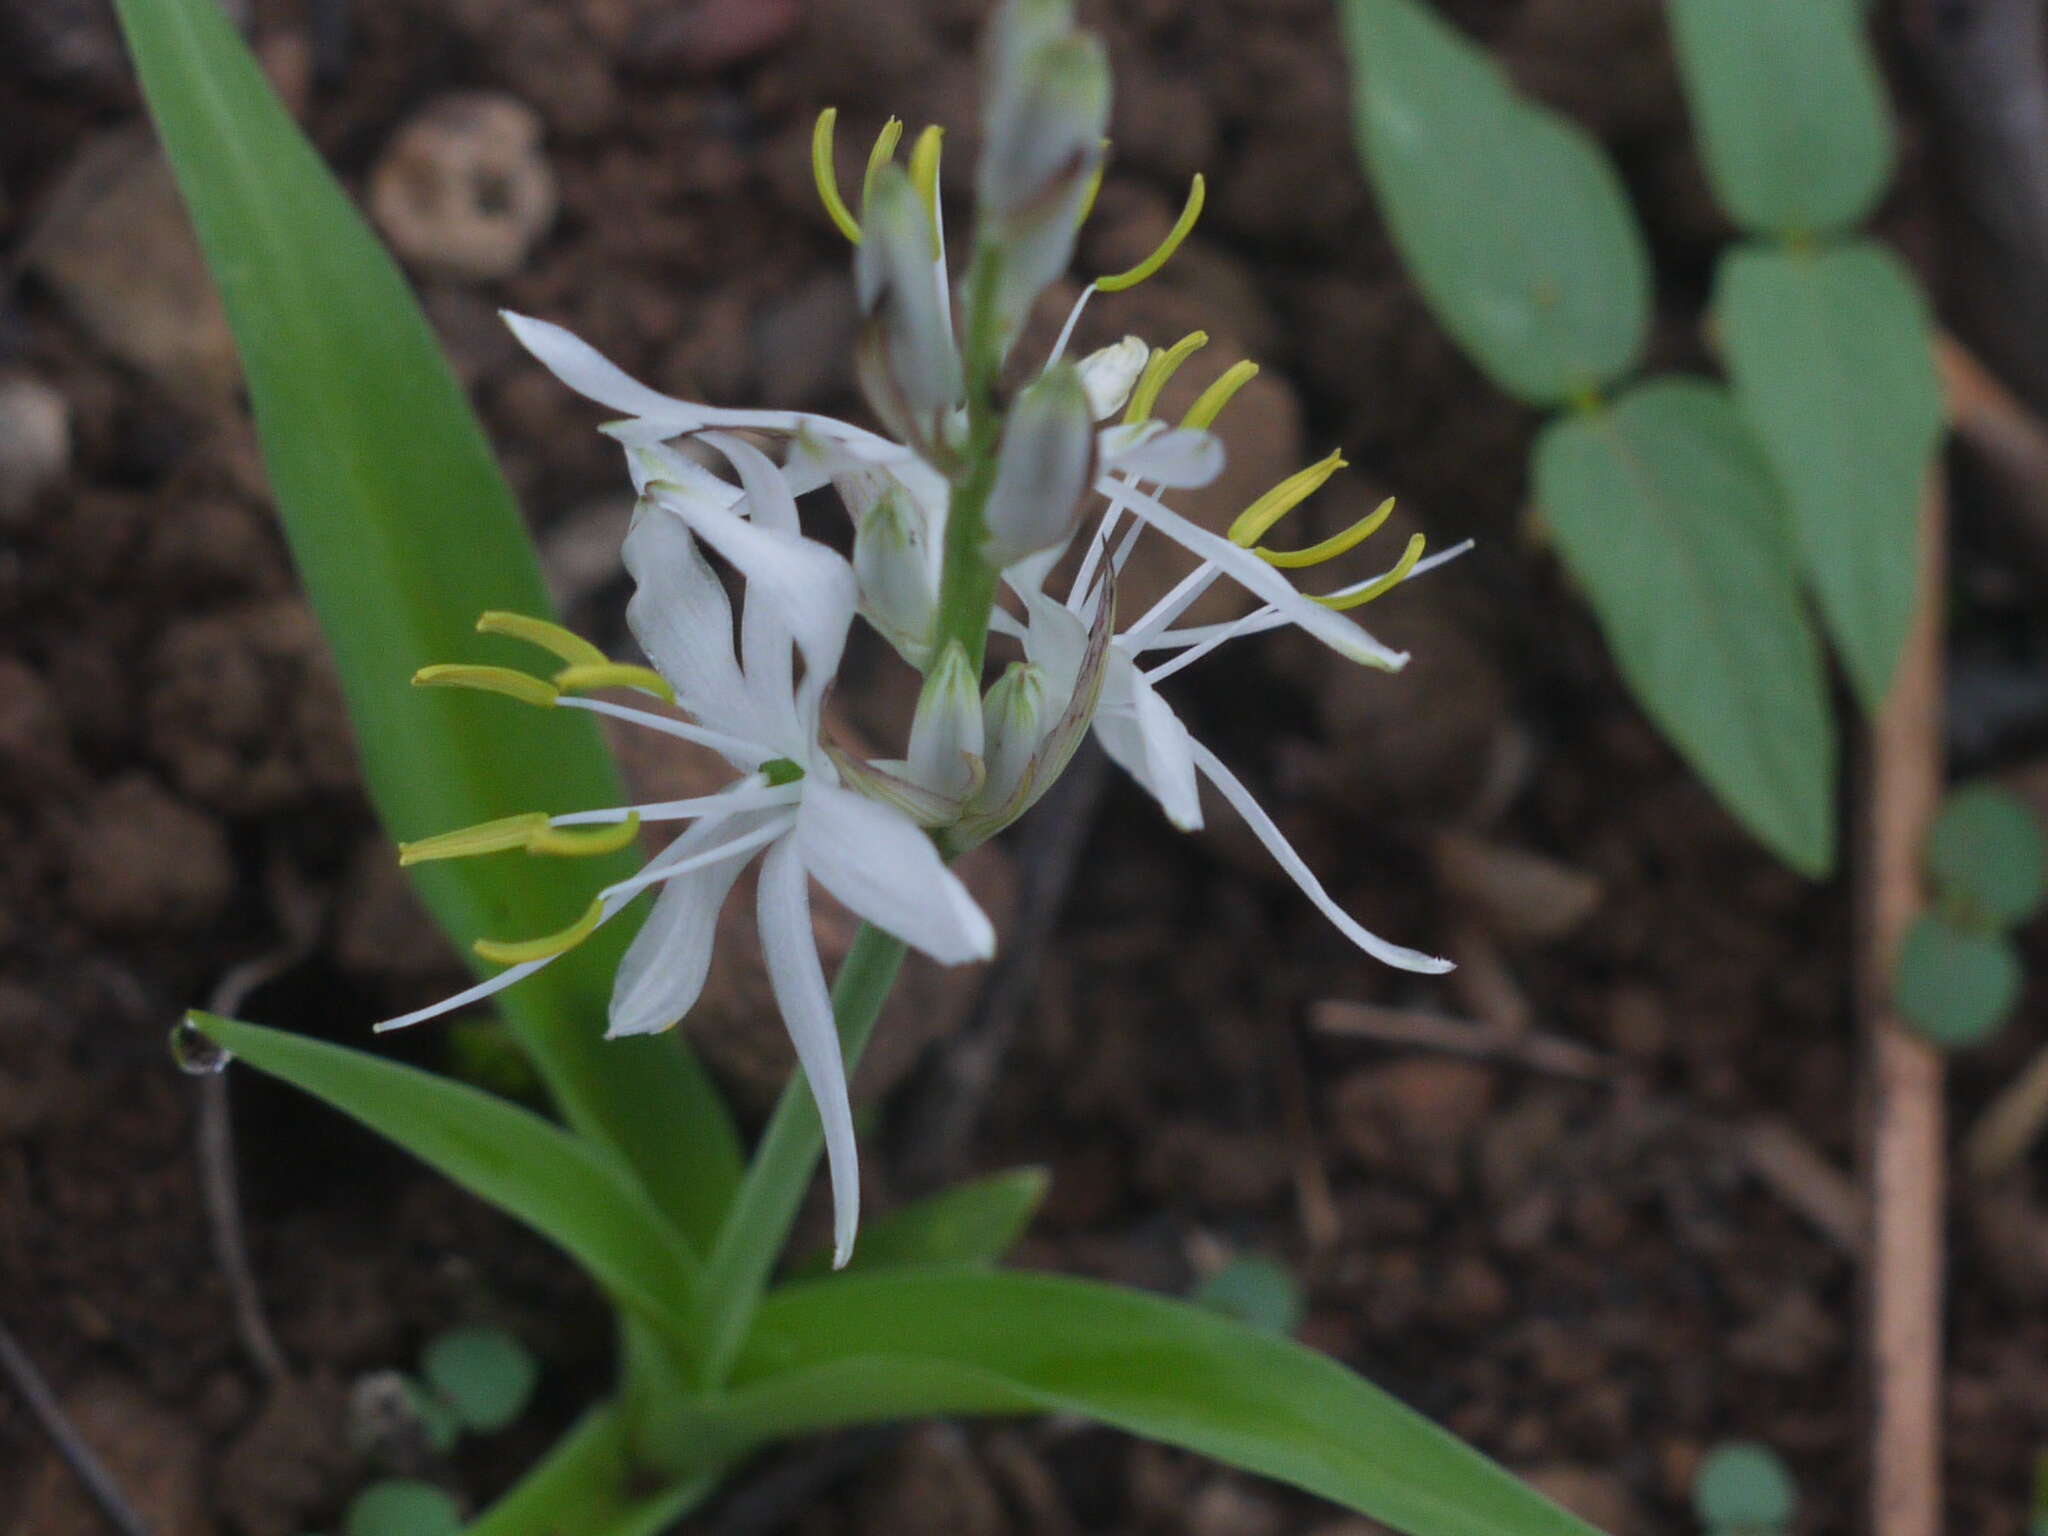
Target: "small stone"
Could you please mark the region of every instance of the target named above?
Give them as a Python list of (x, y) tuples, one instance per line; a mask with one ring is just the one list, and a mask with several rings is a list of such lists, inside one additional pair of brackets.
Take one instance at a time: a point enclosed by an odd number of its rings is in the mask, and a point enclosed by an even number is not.
[[(1497, 1083), (1494, 1069), (1475, 1062), (1419, 1056), (1351, 1073), (1336, 1086), (1335, 1101), (1339, 1134), (1368, 1162), (1378, 1162), (1388, 1151), (1453, 1149), (1475, 1135), (1486, 1120), (1496, 1099)], [(1397, 1145), (1390, 1149), (1385, 1143), (1389, 1132)]]
[(1633, 1536), (1644, 1529), (1642, 1513), (1631, 1494), (1617, 1477), (1597, 1469), (1573, 1465), (1552, 1465), (1523, 1472), (1525, 1482), (1609, 1536)]
[(110, 932), (187, 931), (207, 926), (227, 903), (235, 887), (235, 869), (226, 836), (219, 824), (171, 795), (154, 780), (133, 773), (104, 787), (90, 804), (73, 840), (69, 892), (71, 906), (91, 925)]
[(471, 280), (493, 280), (516, 272), (554, 219), (558, 200), (555, 176), (541, 149), (542, 120), (527, 104), (506, 95), (476, 92), (437, 97), (400, 128), (371, 174), (369, 205), (380, 228), (402, 256), (423, 268)]
[(1435, 871), (1443, 887), (1503, 937), (1542, 942), (1562, 938), (1584, 921), (1598, 906), (1605, 893), (1601, 881), (1584, 871), (1532, 851), (1500, 845), (1461, 832), (1440, 833), (1433, 848)]
[(625, 54), (635, 69), (651, 73), (673, 68), (692, 75), (716, 74), (767, 53), (788, 41), (802, 17), (801, 0), (688, 0), (685, 4), (660, 6), (642, 26)]
[(29, 794), (63, 780), (71, 765), (68, 731), (49, 688), (36, 671), (12, 657), (0, 657), (0, 791), (15, 789)]
[(1220, 1478), (1199, 1489), (1187, 1507), (1185, 1528), (1190, 1536), (1278, 1536), (1284, 1524), (1280, 1509), (1270, 1496), (1248, 1488), (1231, 1478)]
[(0, 523), (10, 523), (27, 510), (42, 493), (62, 479), (71, 458), (71, 413), (67, 401), (54, 388), (27, 374), (0, 375)]

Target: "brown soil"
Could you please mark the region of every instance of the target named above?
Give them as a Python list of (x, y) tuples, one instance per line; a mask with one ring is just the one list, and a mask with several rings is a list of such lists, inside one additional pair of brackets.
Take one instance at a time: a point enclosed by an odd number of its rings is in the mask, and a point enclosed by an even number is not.
[[(1166, 278), (1091, 312), (1092, 340), (1207, 326), (1225, 358), (1255, 352), (1273, 380), (1231, 434), (1282, 465), (1340, 442), (1361, 470), (1326, 516), (1385, 488), (1437, 539), (1479, 538), (1479, 552), (1388, 605), (1382, 629), (1419, 658), (1400, 680), (1354, 676), (1283, 640), (1192, 673), (1176, 696), (1368, 924), (1464, 962), (1448, 985), (1376, 969), (1322, 927), (1235, 826), (1182, 839), (1127, 785), (1111, 789), (964, 1173), (1037, 1160), (1054, 1169), (1053, 1196), (1020, 1259), (1178, 1292), (1234, 1251), (1282, 1255), (1309, 1290), (1304, 1334), (1624, 1535), (1690, 1529), (1684, 1496), (1702, 1450), (1728, 1436), (1774, 1444), (1798, 1472), (1811, 1533), (1854, 1527), (1859, 1425), (1852, 1260), (1755, 1171), (1743, 1128), (1773, 1118), (1845, 1169), (1854, 1151), (1845, 890), (1785, 874), (1727, 820), (1630, 705), (1585, 611), (1524, 529), (1522, 460), (1536, 423), (1464, 364), (1402, 276), (1351, 159), (1333, 24), (1323, 0), (1150, 0), (1116, 7), (1117, 156), (1082, 263), (1121, 266), (1164, 229), (1192, 170), (1211, 175), (1211, 216)], [(217, 324), (179, 290), (181, 236), (152, 171), (109, 135), (137, 113), (106, 18), (81, 0), (0, 0), (0, 241), (23, 276), (0, 299), (0, 367), (52, 385), (72, 413), (69, 473), (0, 517), (0, 1314), (159, 1532), (281, 1536), (328, 1521), (370, 1469), (347, 1448), (350, 1388), (454, 1321), (502, 1320), (546, 1358), (546, 1391), (528, 1421), (438, 1469), (479, 1501), (498, 1489), (605, 1380), (605, 1319), (560, 1258), (335, 1118), (247, 1073), (232, 1077), (255, 1268), (296, 1382), (274, 1390), (243, 1354), (207, 1237), (192, 1141), (196, 1094), (163, 1049), (167, 1023), (280, 938), (293, 892), (323, 913), (320, 942), (244, 1011), (336, 1038), (457, 978), (453, 957), (421, 938), (357, 785), (336, 687), (270, 520), (246, 422), (207, 370)], [(253, 36), (314, 137), (359, 192), (397, 128), (444, 91), (505, 91), (540, 113), (561, 211), (517, 273), (496, 282), (415, 274), (584, 624), (603, 626), (618, 477), (589, 411), (518, 355), (490, 315), (500, 302), (560, 320), (654, 383), (716, 401), (852, 411), (847, 254), (811, 197), (805, 154), (814, 110), (838, 103), (847, 173), (885, 112), (949, 126), (949, 183), (971, 164), (974, 0), (256, 0)], [(860, 1439), (799, 1508), (691, 1528), (831, 1532), (1365, 1532), (1304, 1498), (1096, 1430), (1029, 1424)], [(1611, 142), (1655, 232), (1667, 314), (1657, 360), (1700, 363), (1693, 319), (1720, 228), (1691, 157), (1654, 0), (1462, 0), (1444, 7), (1500, 47), (1515, 74)], [(2033, 1456), (2048, 1438), (2048, 1270), (2037, 1162), (2017, 1187), (1957, 1200), (1948, 1467), (1955, 1530), (2018, 1536)], [(1317, 1028), (1350, 1001), (1511, 1021), (1598, 1053), (1595, 1078), (1390, 1049)], [(0, 1531), (50, 1536), (99, 1528), (27, 1413), (0, 1393)], [(107, 243), (61, 239), (61, 192), (115, 204), (145, 260), (109, 277)], [(2039, 1013), (1958, 1071), (1961, 1118), (2024, 1059)], [(877, 1205), (908, 1193), (875, 1137)], [(916, 1077), (888, 1102), (892, 1125), (917, 1118)], [(441, 1061), (443, 1037), (420, 1032), (395, 1048)], [(1931, 244), (1909, 191), (1894, 221)]]

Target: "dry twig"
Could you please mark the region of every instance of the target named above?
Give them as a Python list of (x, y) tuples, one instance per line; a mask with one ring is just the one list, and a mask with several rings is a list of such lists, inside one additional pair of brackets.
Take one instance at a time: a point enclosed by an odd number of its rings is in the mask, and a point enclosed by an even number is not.
[(1734, 1130), (1737, 1146), (1751, 1171), (1789, 1205), (1854, 1260), (1862, 1260), (1868, 1248), (1868, 1205), (1860, 1188), (1791, 1126), (1780, 1119), (1762, 1118)]
[(0, 1325), (0, 1372), (5, 1374), (31, 1413), (104, 1516), (110, 1527), (124, 1536), (149, 1536), (149, 1528), (130, 1504), (120, 1487), (68, 1420), (46, 1382), (5, 1325)]
[(1384, 1007), (1332, 998), (1315, 1004), (1310, 1015), (1313, 1028), (1328, 1034), (1367, 1039), (1390, 1045), (1439, 1051), (1474, 1058), (1505, 1061), (1551, 1075), (1590, 1081), (1605, 1081), (1618, 1075), (1619, 1065), (1609, 1056), (1558, 1037), (1531, 1031), (1506, 1031), (1426, 1011)]

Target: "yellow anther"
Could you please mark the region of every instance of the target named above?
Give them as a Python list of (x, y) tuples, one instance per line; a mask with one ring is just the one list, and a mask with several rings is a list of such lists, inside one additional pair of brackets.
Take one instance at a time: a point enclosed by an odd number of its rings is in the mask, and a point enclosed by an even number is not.
[(1184, 242), (1199, 218), (1206, 199), (1206, 179), (1199, 172), (1194, 175), (1182, 212), (1170, 232), (1155, 250), (1141, 262), (1124, 272), (1096, 278), (1093, 286), (1104, 292), (1122, 291), (1138, 285), (1159, 271)]
[(862, 193), (863, 210), (871, 193), (876, 178), (884, 167), (892, 161), (903, 131), (903, 122), (892, 115), (880, 131), (870, 153), (863, 178)]
[(616, 852), (632, 844), (638, 835), (641, 823), (638, 813), (631, 813), (622, 821), (612, 825), (595, 827), (587, 830), (544, 826), (525, 845), (529, 854), (568, 857), (599, 856)]
[(603, 664), (609, 659), (593, 644), (559, 625), (526, 615), (501, 611), (487, 611), (479, 617), (476, 627), (478, 633), (504, 636), (522, 641), (548, 651), (572, 666)]
[(506, 942), (478, 938), (473, 945), (474, 952), (484, 959), (503, 966), (553, 958), (575, 947), (589, 937), (601, 923), (605, 914), (601, 898), (596, 898), (576, 921), (558, 932), (530, 940)]
[(1354, 591), (1339, 594), (1312, 595), (1314, 601), (1332, 609), (1343, 611), (1365, 605), (1384, 595), (1405, 580), (1421, 559), (1426, 541), (1423, 534), (1413, 534), (1400, 559), (1393, 568), (1380, 577)]
[(1209, 428), (1238, 392), (1259, 373), (1258, 365), (1250, 360), (1243, 360), (1233, 365), (1204, 390), (1182, 419), (1180, 427), (1201, 430)]
[(556, 672), (552, 678), (553, 685), (565, 693), (581, 693), (616, 687), (635, 688), (672, 704), (676, 701), (672, 687), (658, 672), (646, 667), (602, 660), (594, 664), (573, 665)]
[(1086, 223), (1096, 204), (1105, 178), (1111, 141), (1106, 137), (1101, 140), (1097, 164), (1081, 203), (1076, 223), (1077, 229)]
[(821, 112), (814, 127), (811, 156), (814, 179), (822, 203), (833, 222), (851, 243), (858, 245), (861, 241), (860, 226), (845, 203), (839, 190), (833, 156), (834, 134), (837, 115), (837, 107), (828, 107)]
[(549, 707), (556, 703), (560, 693), (551, 684), (510, 668), (474, 665), (442, 664), (421, 668), (411, 679), (416, 687), (457, 687), (501, 694), (538, 707)]
[(913, 187), (936, 224), (938, 219), (938, 186), (944, 130), (937, 125), (930, 125), (923, 130), (915, 142), (909, 157), (908, 170)]
[(1327, 457), (1287, 477), (1259, 497), (1233, 522), (1228, 535), (1232, 542), (1247, 548), (1257, 543), (1278, 521), (1313, 494), (1347, 463), (1338, 450)]
[(475, 856), (529, 846), (535, 836), (548, 830), (549, 818), (545, 813), (533, 812), (503, 818), (410, 842), (399, 843), (399, 863), (403, 867), (430, 861)]
[(1371, 536), (1386, 522), (1395, 505), (1395, 498), (1389, 496), (1371, 513), (1340, 533), (1303, 549), (1285, 551), (1259, 546), (1253, 552), (1268, 563), (1281, 568), (1298, 569), (1319, 565), (1344, 554)]
[(1164, 387), (1188, 357), (1208, 343), (1207, 333), (1198, 330), (1184, 337), (1169, 348), (1153, 352), (1131, 395), (1124, 418), (1126, 426), (1149, 420)]

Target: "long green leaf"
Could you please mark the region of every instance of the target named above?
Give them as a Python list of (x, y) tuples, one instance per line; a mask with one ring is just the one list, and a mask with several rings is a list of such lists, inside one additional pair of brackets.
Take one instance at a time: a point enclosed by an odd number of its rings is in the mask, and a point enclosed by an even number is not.
[(1492, 61), (1417, 0), (1344, 0), (1342, 18), (1353, 72), (1356, 139), (1393, 235), (1418, 284), (1442, 323), (1502, 389), (1535, 404), (1556, 405), (1612, 384), (1638, 366), (1650, 317), (1650, 275), (1644, 240), (1610, 160), (1593, 139), (1569, 121), (1518, 96)]
[(1746, 231), (1771, 236), (1812, 235), (1847, 228), (1865, 218), (1888, 180), (1892, 161), (1892, 135), (1882, 81), (1860, 7), (1850, 0), (1667, 0), (1684, 87), (1700, 138), (1703, 162), (1717, 198)]
[(657, 1536), (705, 1501), (716, 1488), (722, 1469), (710, 1468), (682, 1479), (657, 1494), (635, 1493), (643, 1471), (633, 1460), (628, 1422), (615, 1403), (591, 1410), (523, 1479), (466, 1528), (463, 1536), (569, 1536)]
[[(268, 86), (216, 0), (119, 0), (118, 9), (145, 91), (235, 330), (273, 488), (298, 567), (332, 643), (372, 795), (393, 835), (410, 838), (520, 811), (619, 804), (622, 791), (591, 720), (576, 711), (532, 712), (506, 701), (409, 688), (409, 676), (425, 663), (470, 658), (530, 663), (531, 655), (471, 633), (477, 614), (494, 607), (544, 615), (550, 608), (526, 534), (487, 444), (403, 278)], [(621, 1148), (673, 1216), (707, 1247), (739, 1174), (738, 1140), (708, 1079), (672, 1038), (598, 1044), (610, 974), (632, 924), (623, 920), (504, 997), (503, 1004), (573, 1123)], [(419, 866), (419, 888), (454, 942), (552, 932), (584, 907), (593, 888), (630, 868), (630, 854), (580, 865), (516, 856)]]
[(773, 1432), (932, 1412), (1073, 1412), (1294, 1484), (1416, 1536), (1590, 1536), (1591, 1529), (1398, 1401), (1322, 1355), (1190, 1305), (1098, 1283), (1048, 1276), (963, 1270), (896, 1271), (793, 1285), (769, 1297), (719, 1416), (727, 1425)]
[(521, 1221), (568, 1252), (616, 1298), (663, 1331), (673, 1347), (688, 1355), (685, 1304), (701, 1276), (701, 1264), (620, 1159), (530, 1111), (463, 1083), (328, 1042), (196, 1012), (188, 1022), (237, 1058), (322, 1100), (399, 1145), (462, 1187)]
[(1558, 419), (1545, 429), (1532, 461), (1535, 494), (1563, 556), (1593, 605), (1623, 673), (1645, 709), (1734, 813), (1788, 863), (1816, 878), (1831, 868), (1834, 844), (1835, 732), (1821, 647), (1799, 590), (1788, 514), (1767, 463), (1722, 388), (1701, 381), (1668, 379), (1637, 386), (1608, 410)]
[(1942, 408), (1925, 303), (1911, 274), (1882, 246), (1863, 242), (1822, 251), (1738, 249), (1723, 257), (1713, 303), (1738, 405), (1763, 446), (1789, 499), (1803, 564), (1859, 696), (1873, 714), (1886, 696), (1913, 612), (1918, 584), (1918, 510), (1942, 428)]
[[(1047, 1192), (1050, 1177), (1044, 1168), (1028, 1167), (1004, 1172), (951, 1187), (902, 1207), (865, 1226), (846, 1272), (942, 1264), (992, 1265), (1001, 1261), (1018, 1242)], [(831, 1254), (828, 1247), (802, 1262), (793, 1272), (807, 1278), (828, 1274)]]

